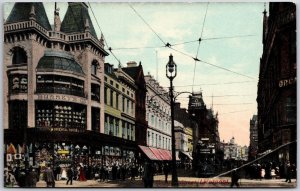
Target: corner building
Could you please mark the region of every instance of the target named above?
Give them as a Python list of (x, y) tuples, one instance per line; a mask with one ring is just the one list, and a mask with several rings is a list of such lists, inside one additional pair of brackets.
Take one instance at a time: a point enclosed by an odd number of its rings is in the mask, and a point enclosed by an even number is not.
[(297, 71), (296, 56), (296, 4), (288, 2), (273, 2), (269, 4), (269, 16), (266, 10), (263, 13), (263, 53), (260, 62), (260, 68), (257, 99), (258, 107), (258, 156), (263, 155), (280, 146), (293, 142), (285, 147), (278, 150), (268, 157), (269, 161), (277, 163), (287, 163), (289, 160), (291, 164), (296, 163), (296, 155), (297, 151), (296, 146), (297, 135), (296, 100), (296, 75)]
[(88, 165), (100, 161), (104, 152), (103, 142), (115, 142), (108, 137), (103, 135), (104, 129), (104, 59), (108, 54), (104, 49), (103, 36), (98, 39), (88, 12), (88, 6), (84, 3), (68, 3), (68, 8), (64, 18), (61, 23), (59, 12), (55, 9), (54, 28), (51, 28), (43, 3), (15, 3), (13, 9), (4, 24), (4, 67), (3, 74), (4, 114), (3, 118), (5, 153), (5, 166), (9, 163), (14, 164), (17, 155), (22, 157), (25, 166), (49, 164), (56, 166), (82, 163)]

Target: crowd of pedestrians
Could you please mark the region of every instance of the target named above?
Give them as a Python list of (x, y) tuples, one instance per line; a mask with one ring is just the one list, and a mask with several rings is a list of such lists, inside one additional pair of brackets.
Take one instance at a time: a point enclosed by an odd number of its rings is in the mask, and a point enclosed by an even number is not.
[(281, 179), (286, 178), (286, 182), (291, 182), (290, 178), (296, 178), (296, 165), (294, 164), (291, 165), (289, 161), (285, 163), (266, 162), (260, 163), (256, 163), (249, 166), (245, 169), (246, 173), (247, 173), (249, 178), (252, 179), (261, 179), (259, 180), (266, 179)]

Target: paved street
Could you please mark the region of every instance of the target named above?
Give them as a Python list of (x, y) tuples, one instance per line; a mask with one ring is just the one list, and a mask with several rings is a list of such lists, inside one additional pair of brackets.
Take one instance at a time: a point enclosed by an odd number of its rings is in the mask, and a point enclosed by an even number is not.
[[(143, 187), (143, 183), (141, 179), (132, 180), (128, 179), (125, 181), (114, 181), (102, 182), (91, 180), (81, 182), (77, 181), (73, 181), (73, 185), (66, 185), (66, 180), (56, 181), (56, 187), (62, 187), (66, 188), (70, 187), (117, 187), (122, 188), (127, 187), (141, 188)], [(214, 179), (208, 178), (203, 178), (183, 177), (179, 177), (179, 187), (216, 187), (214, 188), (230, 187), (230, 177), (223, 177)], [(292, 178), (292, 183), (286, 183), (283, 179), (261, 180), (257, 180), (241, 179), (239, 182), (241, 186), (240, 187), (250, 188), (261, 187), (271, 187), (292, 188), (296, 188), (296, 180)], [(167, 187), (171, 187), (171, 176), (168, 177), (168, 183), (164, 182), (164, 175), (159, 175), (154, 177), (154, 187), (161, 187), (159, 188)], [(46, 187), (46, 183), (43, 181), (39, 181), (36, 187)]]

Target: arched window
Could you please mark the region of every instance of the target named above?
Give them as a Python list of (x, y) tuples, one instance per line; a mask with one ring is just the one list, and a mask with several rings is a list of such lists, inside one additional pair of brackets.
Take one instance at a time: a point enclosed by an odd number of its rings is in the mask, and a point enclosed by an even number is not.
[(13, 65), (18, 64), (27, 64), (27, 56), (25, 50), (19, 47), (15, 47), (13, 50), (13, 58), (12, 63)]
[(96, 75), (97, 75), (97, 68), (99, 67), (99, 63), (95, 60), (92, 62), (91, 69), (91, 74)]

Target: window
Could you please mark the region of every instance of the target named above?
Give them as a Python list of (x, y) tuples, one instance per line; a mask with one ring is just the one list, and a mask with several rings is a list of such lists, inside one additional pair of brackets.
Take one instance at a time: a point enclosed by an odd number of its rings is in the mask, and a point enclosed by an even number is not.
[(98, 108), (93, 108), (92, 106), (92, 129), (93, 131), (100, 132), (100, 109)]
[(92, 82), (91, 87), (91, 99), (95, 101), (100, 102), (100, 85), (97, 84), (93, 84)]
[(13, 56), (12, 63), (13, 65), (22, 64), (27, 64), (27, 56), (25, 50), (19, 47), (15, 47), (12, 52), (13, 52)]
[(116, 126), (115, 124), (116, 127), (115, 136), (119, 137), (119, 119), (116, 119), (115, 123), (116, 121)]
[(104, 103), (107, 104), (107, 94), (108, 88), (106, 86), (104, 89)]
[(27, 101), (9, 101), (9, 128), (12, 129), (20, 129), (27, 128)]
[(114, 135), (114, 118), (113, 117), (109, 117), (109, 121), (110, 127), (109, 135)]
[(129, 113), (130, 110), (129, 106), (130, 108), (130, 101), (131, 100), (127, 99), (126, 112), (127, 113)]
[(134, 104), (135, 103), (131, 102), (131, 114), (134, 115)]
[(103, 133), (108, 134), (109, 134), (109, 129), (108, 120), (108, 116), (105, 116), (105, 132)]
[(116, 109), (119, 110), (119, 95), (120, 94), (116, 93)]
[(122, 97), (122, 111), (125, 112), (125, 97)]
[[(73, 103), (56, 102), (42, 101), (38, 101), (36, 104), (36, 126), (39, 127), (63, 128), (67, 129), (71, 129), (75, 131), (81, 131), (86, 129), (86, 106), (81, 105)], [(97, 121), (97, 117), (93, 120)]]
[(114, 94), (113, 90), (112, 89), (110, 92), (110, 106), (114, 107), (113, 106)]
[(9, 75), (9, 93), (26, 93), (27, 91), (27, 75), (23, 74), (12, 74), (14, 75)]
[(91, 65), (91, 74), (93, 75), (97, 75), (97, 68), (99, 67), (99, 63), (95, 60), (94, 60)]
[(151, 146), (154, 146), (154, 133), (152, 131), (152, 141)]
[(297, 111), (296, 113), (296, 98), (292, 97), (288, 97), (286, 100), (286, 122), (291, 123), (296, 123), (296, 117), (297, 119), (296, 115)]
[(122, 121), (122, 138), (125, 138), (125, 123), (126, 122)]
[(127, 139), (130, 140), (131, 140), (131, 125), (133, 124), (128, 123), (127, 135)]
[(147, 140), (147, 144), (149, 147), (150, 139), (150, 132), (148, 130), (147, 135), (148, 133)]

